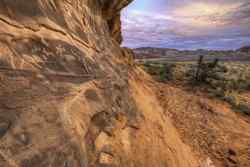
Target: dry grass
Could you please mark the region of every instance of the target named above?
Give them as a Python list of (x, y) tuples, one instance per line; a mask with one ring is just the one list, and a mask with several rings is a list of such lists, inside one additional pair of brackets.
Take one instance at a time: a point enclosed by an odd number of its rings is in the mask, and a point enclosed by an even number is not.
[(235, 111), (240, 111), (246, 114), (250, 115), (250, 99), (242, 98), (246, 93), (246, 92), (250, 92), (250, 64), (241, 62), (219, 62), (219, 68), (225, 69), (225, 71), (215, 69), (210, 72), (209, 76), (205, 82), (197, 82), (195, 79), (197, 68), (197, 62), (172, 62), (170, 63), (147, 63), (143, 65), (143, 68), (150, 74), (158, 81), (165, 83), (171, 83), (188, 87), (201, 90), (209, 96), (218, 98), (229, 103), (233, 107)]

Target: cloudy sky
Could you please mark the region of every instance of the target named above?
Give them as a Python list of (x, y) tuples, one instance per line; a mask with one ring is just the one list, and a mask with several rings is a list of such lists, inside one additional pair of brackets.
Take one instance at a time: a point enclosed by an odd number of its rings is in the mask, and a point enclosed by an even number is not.
[(122, 45), (133, 48), (149, 46), (154, 47), (159, 47), (183, 49), (196, 49), (200, 48), (207, 49), (218, 49), (222, 50), (229, 49), (235, 49), (245, 45), (250, 45), (250, 0), (134, 0), (134, 2), (124, 10), (122, 16), (124, 41)]

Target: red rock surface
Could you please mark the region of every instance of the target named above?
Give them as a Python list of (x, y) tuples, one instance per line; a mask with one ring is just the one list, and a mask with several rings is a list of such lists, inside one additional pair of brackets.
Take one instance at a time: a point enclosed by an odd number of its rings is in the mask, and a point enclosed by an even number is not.
[(143, 71), (134, 65), (133, 54), (130, 50), (120, 48), (119, 44), (121, 40), (119, 11), (130, 2), (125, 0), (1, 0), (0, 5), (0, 152), (0, 167), (110, 167), (213, 167), (213, 159), (202, 153), (198, 154), (194, 147), (184, 140), (172, 120), (165, 112), (159, 103), (152, 88), (145, 81), (154, 82)]

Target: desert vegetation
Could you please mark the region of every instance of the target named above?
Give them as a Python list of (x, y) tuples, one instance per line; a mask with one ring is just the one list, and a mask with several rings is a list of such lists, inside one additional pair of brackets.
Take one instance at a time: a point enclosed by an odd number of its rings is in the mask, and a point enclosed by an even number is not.
[(199, 61), (187, 62), (146, 62), (142, 65), (145, 70), (154, 77), (157, 81), (165, 83), (172, 83), (185, 86), (194, 89), (199, 89), (206, 93), (209, 96), (214, 98), (215, 97), (227, 102), (237, 111), (241, 111), (247, 114), (250, 114), (250, 106), (246, 100), (240, 94), (250, 91), (250, 66), (248, 63), (240, 62), (224, 62), (216, 59), (209, 61), (203, 61), (206, 59), (202, 56), (197, 60)]

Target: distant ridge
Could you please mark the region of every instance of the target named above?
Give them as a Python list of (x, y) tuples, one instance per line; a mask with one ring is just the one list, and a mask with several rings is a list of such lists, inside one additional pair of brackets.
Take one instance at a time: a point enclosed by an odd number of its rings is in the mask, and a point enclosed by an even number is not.
[(240, 52), (250, 53), (250, 45), (248, 46), (241, 47), (240, 49), (236, 50)]
[(245, 46), (236, 50), (207, 50), (203, 49), (191, 50), (182, 50), (167, 48), (160, 48), (146, 47), (138, 48), (134, 49), (136, 59), (142, 59), (140, 60), (147, 59), (164, 59), (164, 61), (194, 61), (198, 60), (199, 56), (205, 56), (205, 60), (212, 60), (216, 58), (217, 58), (223, 61), (250, 61), (250, 46)]

